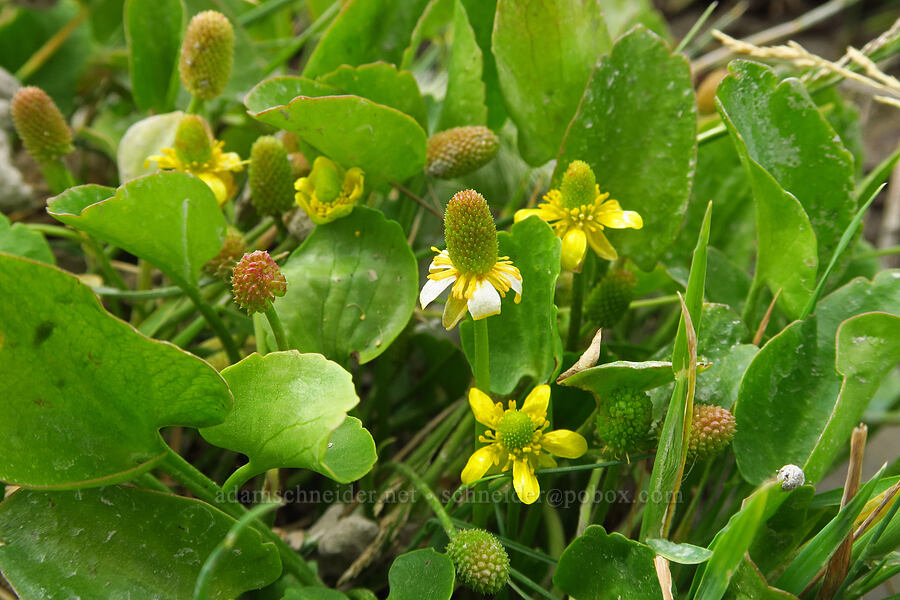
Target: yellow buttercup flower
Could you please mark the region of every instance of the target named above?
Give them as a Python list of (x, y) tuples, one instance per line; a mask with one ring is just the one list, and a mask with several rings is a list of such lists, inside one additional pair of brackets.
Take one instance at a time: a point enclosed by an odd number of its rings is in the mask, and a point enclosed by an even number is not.
[(423, 309), (452, 284), (451, 291), (443, 313), (442, 322), (446, 329), (450, 330), (462, 319), (467, 310), (476, 321), (501, 312), (501, 300), (511, 288), (515, 293), (514, 302), (520, 303), (522, 288), (522, 279), (519, 271), (506, 256), (499, 257), (496, 228), (485, 199), (473, 190), (464, 190), (456, 194), (450, 201), (445, 212), (445, 240), (448, 248), (442, 251), (432, 248), (437, 254), (430, 266), (428, 278), (420, 293), (420, 302)]
[(503, 472), (512, 468), (513, 484), (517, 495), (523, 503), (530, 504), (536, 501), (540, 494), (540, 487), (534, 472), (536, 468), (552, 468), (557, 464), (550, 454), (565, 458), (578, 458), (586, 452), (587, 444), (584, 436), (569, 430), (544, 431), (550, 426), (546, 416), (550, 395), (550, 386), (541, 385), (534, 388), (526, 398), (521, 409), (517, 409), (514, 399), (510, 401), (505, 411), (501, 403), (492, 401), (485, 393), (473, 387), (469, 392), (469, 404), (477, 421), (489, 428), (478, 440), (487, 444), (473, 453), (462, 472), (461, 479), (464, 485), (481, 479), (490, 469)]
[(160, 169), (172, 169), (190, 173), (201, 179), (214, 193), (219, 205), (223, 205), (237, 192), (232, 172), (241, 171), (244, 163), (237, 153), (223, 151), (224, 142), (215, 140), (205, 120), (195, 115), (187, 115), (182, 120), (176, 132), (174, 147), (162, 148), (161, 154), (149, 156), (144, 164), (155, 162)]
[(609, 193), (601, 193), (593, 172), (584, 161), (573, 161), (568, 167), (559, 190), (553, 189), (546, 194), (537, 208), (518, 210), (514, 218), (516, 223), (533, 215), (549, 223), (562, 241), (561, 265), (567, 270), (580, 271), (588, 244), (599, 257), (612, 261), (618, 258), (616, 251), (603, 233), (605, 227), (620, 229), (626, 228), (641, 229), (643, 225), (642, 217), (635, 211), (623, 211), (618, 201), (609, 198)]
[(310, 175), (296, 180), (295, 187), (297, 191), (295, 196), (296, 202), (315, 224), (325, 224), (348, 215), (352, 212), (355, 203), (362, 195), (364, 187), (364, 172), (357, 167), (346, 170), (327, 157), (321, 156), (315, 159)]

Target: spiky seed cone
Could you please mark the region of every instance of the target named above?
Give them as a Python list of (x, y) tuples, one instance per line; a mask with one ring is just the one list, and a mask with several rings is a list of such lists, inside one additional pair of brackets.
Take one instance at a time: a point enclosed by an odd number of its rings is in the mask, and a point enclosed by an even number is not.
[(262, 136), (252, 145), (249, 172), (249, 183), (253, 205), (261, 215), (279, 215), (291, 209), (294, 204), (294, 182), (291, 164), (284, 146), (278, 139), (272, 136)]
[(29, 86), (19, 89), (12, 98), (11, 111), (15, 128), (29, 154), (39, 163), (51, 162), (73, 151), (72, 135), (61, 113), (51, 98), (40, 88)]
[(693, 408), (691, 431), (688, 446), (687, 458), (691, 461), (702, 461), (713, 457), (721, 452), (731, 442), (734, 437), (736, 429), (734, 416), (729, 410), (715, 405), (695, 404)]
[(481, 529), (466, 529), (458, 532), (451, 540), (447, 547), (447, 553), (454, 563), (459, 579), (470, 589), (485, 595), (494, 595), (509, 581), (509, 557), (501, 543), (490, 533)]
[(634, 289), (636, 285), (636, 279), (633, 273), (623, 270), (617, 270), (605, 276), (594, 288), (587, 297), (585, 304), (585, 314), (590, 322), (601, 328), (607, 328), (612, 327), (620, 321), (634, 298)]
[(238, 263), (234, 266), (232, 278), (232, 285), (235, 301), (249, 313), (263, 312), (270, 307), (276, 296), (283, 296), (286, 292), (287, 282), (279, 267), (267, 252), (259, 250), (252, 253), (245, 254)]
[(652, 403), (648, 394), (625, 388), (621, 388), (600, 400), (596, 422), (598, 435), (606, 451), (617, 457), (622, 457), (643, 448), (647, 441), (652, 422)]
[(475, 190), (464, 190), (454, 195), (447, 205), (444, 216), (445, 236), (448, 254), (454, 266), (464, 274), (486, 274), (498, 261), (498, 245), (496, 227), (486, 200)]
[(204, 270), (209, 274), (215, 277), (227, 280), (232, 277), (232, 271), (236, 263), (246, 253), (246, 243), (241, 233), (236, 229), (229, 227), (226, 233), (226, 237), (222, 248), (219, 253), (204, 266)]
[(450, 179), (470, 173), (484, 166), (495, 157), (499, 148), (499, 140), (495, 133), (486, 127), (480, 126), (468, 126), (449, 129), (438, 133), (429, 138), (427, 146), (426, 175), (443, 179)]
[(571, 162), (564, 173), (560, 189), (562, 203), (565, 208), (578, 208), (585, 205), (592, 205), (597, 195), (596, 178), (591, 168), (585, 161), (576, 160)]
[(175, 136), (174, 146), (176, 154), (180, 161), (187, 165), (200, 166), (213, 159), (213, 137), (208, 124), (202, 117), (195, 115), (186, 115), (179, 123)]
[(182, 44), (179, 67), (182, 84), (192, 95), (202, 99), (212, 99), (221, 94), (229, 80), (232, 69), (234, 54), (234, 30), (227, 18), (219, 12), (210, 10), (196, 14), (190, 22)]

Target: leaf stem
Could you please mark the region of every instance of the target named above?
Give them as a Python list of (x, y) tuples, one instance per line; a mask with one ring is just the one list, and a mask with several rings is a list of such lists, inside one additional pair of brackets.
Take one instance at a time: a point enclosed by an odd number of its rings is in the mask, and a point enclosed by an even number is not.
[(265, 312), (266, 317), (268, 320), (274, 335), (277, 347), (279, 351), (285, 351), (290, 350), (290, 346), (288, 345), (286, 333), (281, 320), (273, 306), (270, 305)]
[(488, 332), (487, 319), (474, 320), (474, 343), (475, 349), (473, 374), (475, 381), (475, 386), (480, 390), (486, 394), (490, 394), (490, 372), (489, 349), (489, 336)]
[(570, 320), (566, 345), (566, 349), (573, 352), (577, 350), (580, 337), (584, 290), (584, 273), (573, 273), (572, 294), (570, 308)]
[(240, 361), (241, 356), (233, 337), (221, 319), (211, 305), (204, 300), (197, 289), (182, 280), (173, 280), (181, 287), (216, 333), (222, 342), (224, 348), (232, 364)]
[(456, 533), (456, 529), (451, 519), (437, 497), (425, 481), (406, 464), (392, 461), (384, 464), (383, 466), (398, 471), (409, 480), (412, 485), (417, 489), (438, 519), (449, 538), (452, 538)]
[(199, 114), (202, 109), (204, 104), (204, 100), (196, 96), (192, 96), (189, 104), (186, 110), (186, 114)]
[(227, 499), (236, 495), (240, 488), (255, 475), (254, 471), (249, 462), (240, 467), (231, 474), (223, 484), (221, 490)]

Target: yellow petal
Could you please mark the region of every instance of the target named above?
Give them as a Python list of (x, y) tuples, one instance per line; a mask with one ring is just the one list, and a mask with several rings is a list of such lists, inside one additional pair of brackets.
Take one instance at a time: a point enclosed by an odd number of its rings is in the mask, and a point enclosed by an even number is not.
[(463, 484), (467, 484), (482, 478), (494, 463), (496, 453), (493, 445), (489, 445), (478, 449), (471, 455), (461, 474), (461, 480)]
[(540, 492), (539, 484), (534, 474), (533, 467), (527, 459), (523, 458), (519, 458), (514, 461), (513, 466), (513, 478), (514, 488), (520, 500), (525, 504), (532, 504), (539, 498)]
[(555, 430), (545, 434), (541, 440), (541, 448), (555, 455), (565, 458), (577, 458), (583, 455), (587, 449), (587, 444), (585, 438), (579, 434), (569, 430)]
[(459, 299), (451, 293), (447, 301), (442, 317), (442, 324), (448, 331), (452, 329), (456, 326), (466, 313), (467, 307), (467, 303), (466, 299)]
[(519, 209), (514, 215), (514, 223), (517, 223), (531, 216), (536, 216), (539, 218), (543, 218), (544, 211), (540, 209)]
[(346, 195), (350, 202), (356, 202), (362, 195), (364, 187), (364, 172), (359, 167), (353, 167), (347, 171), (343, 184), (343, 188), (342, 192)]
[(504, 412), (500, 403), (493, 402), (489, 396), (484, 392), (472, 386), (469, 391), (469, 403), (474, 416), (477, 421), (491, 429), (495, 429), (497, 424), (502, 417)]
[(550, 396), (550, 387), (547, 385), (539, 385), (529, 393), (524, 402), (521, 411), (527, 414), (532, 420), (536, 427), (541, 427), (546, 419), (547, 410)]
[(610, 261), (616, 260), (618, 257), (616, 250), (612, 246), (604, 234), (600, 230), (591, 232), (588, 236), (588, 242), (595, 253), (599, 255), (600, 257)]
[(196, 173), (196, 174), (214, 193), (220, 207), (228, 200), (228, 189), (227, 182), (223, 181), (218, 175), (206, 172)]
[(587, 242), (585, 234), (583, 230), (579, 228), (573, 228), (568, 230), (562, 238), (561, 257), (561, 262), (564, 269), (575, 271), (580, 271), (581, 265), (586, 252)]
[(617, 201), (614, 200), (604, 203), (596, 215), (599, 222), (605, 226), (618, 229), (629, 228), (640, 229), (643, 225), (641, 216), (636, 211), (623, 211)]

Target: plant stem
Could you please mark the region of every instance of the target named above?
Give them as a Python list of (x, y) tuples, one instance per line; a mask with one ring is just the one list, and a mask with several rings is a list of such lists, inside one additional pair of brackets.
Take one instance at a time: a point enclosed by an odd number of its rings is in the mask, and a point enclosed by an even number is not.
[(25, 223), (24, 226), (31, 230), (42, 234), (46, 236), (53, 236), (62, 238), (81, 243), (84, 241), (83, 235), (79, 232), (73, 229), (56, 225), (41, 223)]
[(265, 68), (263, 72), (264, 76), (267, 76), (280, 66), (293, 57), (311, 37), (324, 27), (335, 16), (343, 4), (339, 2), (335, 2), (329, 7), (305, 30), (296, 38), (290, 46), (278, 54)]
[(41, 171), (53, 194), (59, 194), (76, 185), (75, 178), (60, 158), (50, 162), (40, 164)]
[(636, 300), (631, 302), (629, 306), (630, 309), (641, 308), (646, 308), (679, 303), (678, 296), (674, 294), (670, 295), (667, 295), (656, 297)]
[(406, 477), (419, 492), (423, 497), (441, 524), (450, 539), (456, 534), (456, 529), (446, 511), (439, 501), (437, 497), (431, 489), (421, 477), (405, 464), (398, 462), (388, 462), (384, 466), (398, 471)]
[[(229, 501), (216, 484), (170, 448), (167, 447), (167, 454), (160, 466), (164, 470), (198, 498), (215, 506), (233, 518), (239, 519), (247, 512), (239, 503)], [(291, 572), (301, 584), (309, 586), (322, 586), (322, 583), (311, 567), (274, 532), (268, 527), (256, 520), (254, 528), (277, 547), (286, 571)]]
[(290, 349), (287, 341), (287, 337), (281, 320), (273, 306), (269, 306), (265, 313), (274, 335), (277, 347), (279, 351), (286, 351)]
[(567, 351), (577, 351), (580, 337), (584, 289), (584, 273), (573, 273), (573, 280), (572, 295), (570, 307), (570, 320), (566, 346)]
[(490, 394), (490, 372), (489, 349), (489, 343), (487, 319), (474, 320), (474, 341), (475, 349), (473, 373), (476, 387), (486, 394)]
[(241, 487), (255, 475), (251, 467), (249, 462), (240, 467), (231, 474), (223, 484), (221, 490), (226, 498), (232, 498), (239, 491)]
[(701, 15), (675, 48), (674, 53), (682, 52), (685, 48), (694, 38), (701, 28), (718, 5), (718, 2), (712, 2)]
[(68, 39), (77, 28), (88, 16), (90, 12), (90, 3), (85, 3), (79, 12), (74, 16), (36, 51), (14, 74), (15, 78), (24, 83), (50, 59)]
[(215, 332), (220, 339), (231, 363), (235, 363), (241, 360), (240, 353), (231, 334), (221, 319), (212, 307), (201, 296), (196, 288), (182, 281), (176, 281), (185, 292)]
[(599, 485), (601, 476), (605, 473), (605, 469), (597, 469), (592, 471), (587, 485), (585, 489), (585, 494), (580, 507), (575, 536), (581, 536), (591, 520), (591, 516), (595, 503), (596, 492)]
[(198, 114), (202, 109), (204, 104), (204, 100), (196, 96), (192, 96), (189, 104), (186, 110), (186, 113), (191, 114)]

